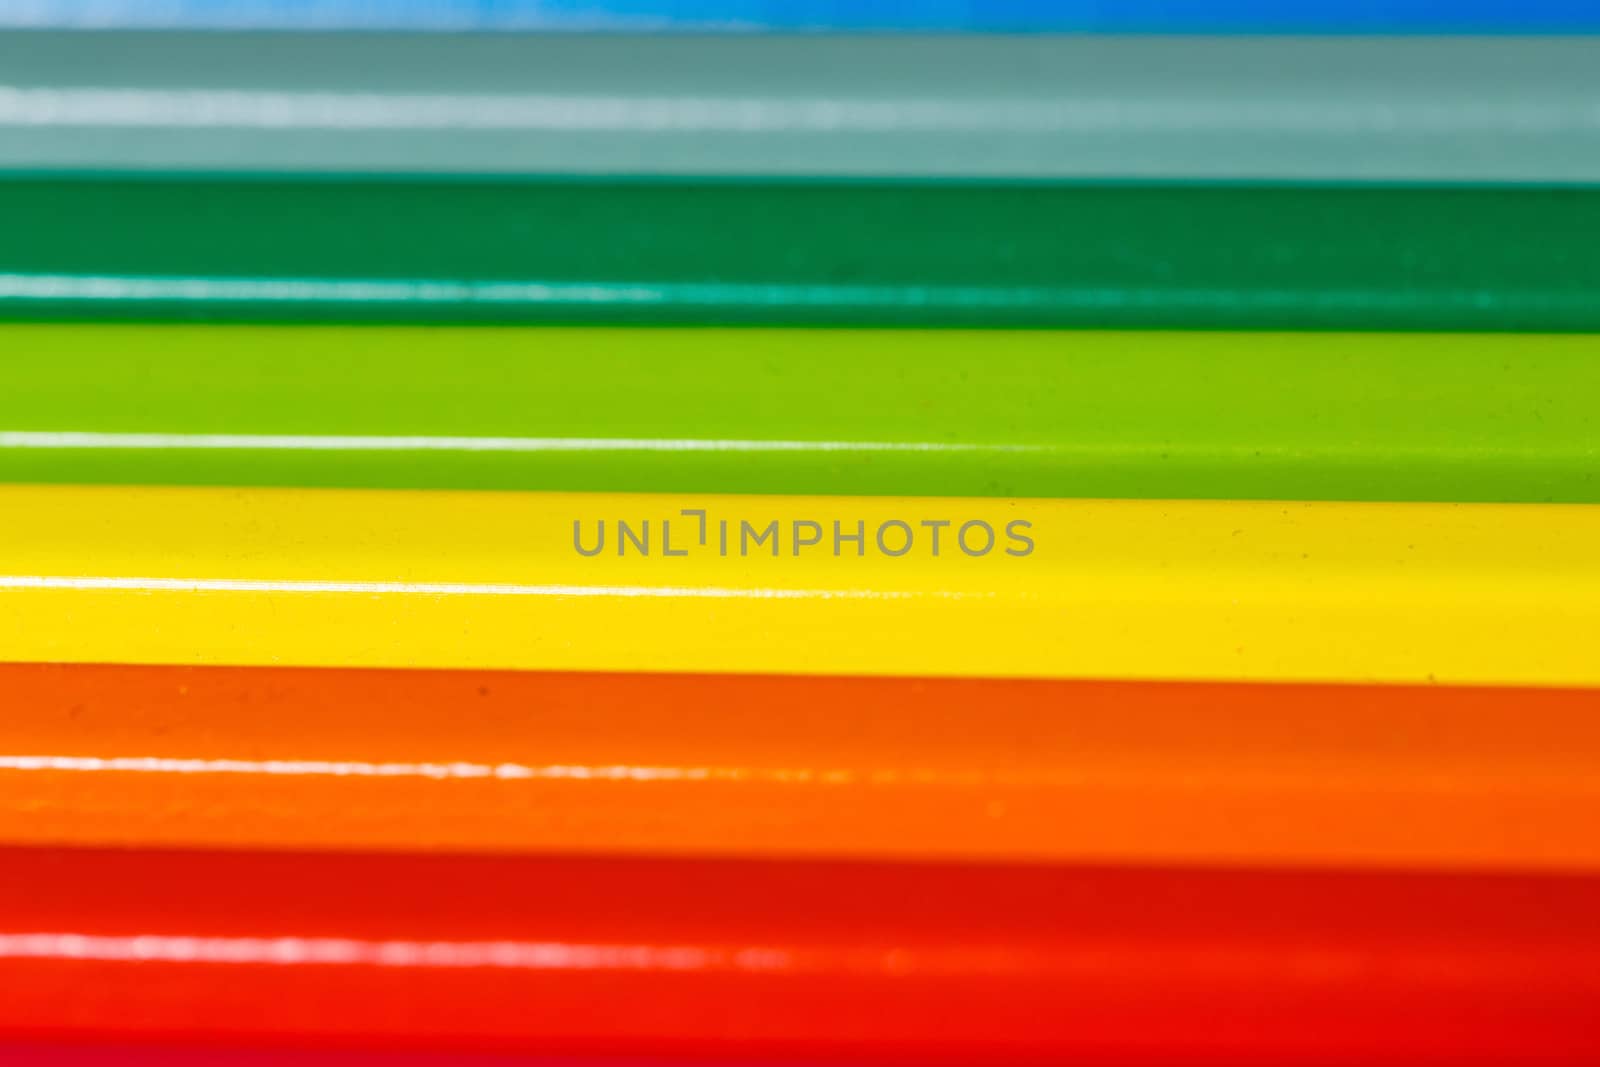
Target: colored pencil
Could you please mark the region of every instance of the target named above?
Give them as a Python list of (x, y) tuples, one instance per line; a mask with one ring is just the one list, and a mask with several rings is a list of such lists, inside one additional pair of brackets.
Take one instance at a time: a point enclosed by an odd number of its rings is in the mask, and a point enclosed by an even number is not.
[(468, 667), (526, 669), (1578, 685), (1600, 684), (1593, 636), (1600, 624), (1600, 509), (1590, 506), (1024, 500), (0, 486), (0, 660), (262, 665)]
[(1587, 38), (1346, 38), (997, 36), (434, 35), (281, 32), (271, 35), (145, 31), (0, 35), (0, 168), (19, 170), (452, 173), (1296, 181), (1592, 183), (1600, 179), (1600, 93), (1592, 76), (1598, 46)]
[(5, 749), (0, 754), (0, 842), (83, 846), (380, 849), (1048, 861), (1560, 871), (1600, 869), (1600, 800), (1592, 770), (1600, 755), (1600, 690), (1264, 685), (933, 679), (11, 665), (0, 666), (0, 688), (8, 694)]
[(1593, 1014), (1600, 1003), (1600, 880), (1591, 878), (1071, 869), (1028, 867), (387, 856), (7, 850), (0, 865), (0, 1036), (170, 1043), (649, 1054), (663, 1057), (881, 1063), (1059, 1062), (1286, 1065), (1389, 1061), (1473, 1064), (1590, 1064), (1600, 1050)]
[(6, 325), (0, 338), (0, 480), (42, 482), (921, 495), (1600, 502), (1600, 337), (1580, 335), (1430, 335), (969, 331), (404, 328)]
[(374, 4), (360, 0), (30, 0), (0, 13), (0, 25), (291, 30), (305, 27), (390, 30), (740, 32), (764, 30), (943, 33), (956, 30), (1009, 33), (1116, 32), (1187, 33), (1579, 33), (1600, 31), (1600, 19), (1582, 0), (1461, 0), (1445, 6), (1433, 0), (1389, 0), (1381, 5), (1316, 2), (1287, 6), (1267, 0), (1214, 0), (1206, 5), (1168, 0), (1120, 0), (1115, 5), (1083, 0), (967, 0), (959, 2), (845, 4), (828, 0), (555, 0), (417, 0), (401, 4)]
[(1600, 254), (1590, 237), (1600, 226), (1600, 189), (974, 183), (410, 178), (105, 177), (12, 175), (0, 179), (0, 317), (708, 323), (1577, 331), (1600, 329)]

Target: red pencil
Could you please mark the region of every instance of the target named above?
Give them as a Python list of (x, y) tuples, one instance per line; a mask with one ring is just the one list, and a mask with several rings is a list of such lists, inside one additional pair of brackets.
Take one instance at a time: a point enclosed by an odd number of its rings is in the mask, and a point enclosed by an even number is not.
[(0, 1039), (462, 1050), (725, 1059), (818, 1059), (855, 1062), (1094, 1062), (1101, 1065), (1528, 1064), (1593, 1064), (1600, 1049), (1600, 877), (1101, 869), (1012, 866), (379, 855), (12, 850), (0, 854)]

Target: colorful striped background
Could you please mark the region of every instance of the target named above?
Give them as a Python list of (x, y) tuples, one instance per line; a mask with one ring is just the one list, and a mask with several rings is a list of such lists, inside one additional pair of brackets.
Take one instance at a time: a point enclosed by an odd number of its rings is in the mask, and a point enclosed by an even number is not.
[[(1484, 84), (1410, 110), (1461, 160), (1539, 144), (1519, 174), (1397, 168), (1389, 148), (1311, 174), (1196, 173), (1213, 146), (1292, 155), (1276, 137), (1352, 89), (1286, 62), (1273, 78), (1289, 110), (1256, 112), (1149, 170), (952, 172), (995, 113), (977, 108), (964, 133), (929, 127), (916, 165), (857, 155), (826, 121), (725, 130), (744, 162), (719, 170), (672, 115), (653, 133), (628, 119), (599, 140), (615, 167), (430, 167), (424, 162), (469, 111), (438, 111), (433, 128), (354, 122), (368, 168), (326, 146), (350, 98), (415, 113), (414, 88), (358, 61), (375, 37), (285, 37), (285, 53), (349, 59), (340, 99), (282, 112), (296, 147), (261, 149), (262, 101), (284, 87), (188, 65), (163, 83), (159, 58), (205, 48), (149, 33), (0, 39), (45, 59), (0, 96), (0, 127), (30, 131), (0, 157), (0, 1056), (19, 1063), (619, 1063), (1592, 1064), (1600, 1057), (1600, 218), (1594, 173), (1549, 162), (1593, 135), (1580, 79), (1540, 83), (1567, 111), (1472, 112), (1543, 54), (1581, 67), (1588, 42), (1480, 41)], [(1336, 29), (1574, 28), (1572, 5), (1348, 10)], [(1230, 5), (1098, 8), (1094, 28), (1328, 28), (1323, 10)], [(205, 131), (201, 154), (264, 153), (235, 173), (154, 144), (143, 161), (91, 166), (91, 131)], [(883, 22), (985, 30), (1043, 17), (1077, 28), (1089, 11), (937, 4)], [(795, 100), (824, 101), (832, 37), (789, 40)], [(763, 115), (757, 64), (719, 88), (730, 114)], [(518, 5), (391, 10), (385, 18), (517, 19)], [(143, 55), (94, 97), (94, 57)], [(550, 41), (494, 38), (509, 71)], [(150, 6), (141, 19), (216, 18), (214, 5)], [(597, 131), (589, 112), (548, 141), (558, 153)], [(1022, 70), (1019, 83), (1070, 102), (1080, 90)], [(832, 151), (843, 170), (789, 169), (781, 161)], [(67, 5), (32, 4), (11, 21), (73, 16)], [(653, 137), (683, 153), (678, 171), (654, 166)], [(792, 27), (814, 10), (740, 9)], [(1335, 137), (1376, 144), (1367, 114)], [(1082, 134), (1025, 128), (1012, 144)], [(856, 29), (875, 9), (829, 7)]]

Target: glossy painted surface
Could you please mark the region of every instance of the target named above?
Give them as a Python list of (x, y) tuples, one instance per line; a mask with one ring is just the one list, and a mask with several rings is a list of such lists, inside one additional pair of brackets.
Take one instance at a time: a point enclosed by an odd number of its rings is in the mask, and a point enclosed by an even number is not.
[(842, 494), (1600, 502), (1600, 335), (1408, 335), (1173, 332), (789, 330), (9, 325), (0, 335), (0, 481)]
[(733, 862), (10, 850), (0, 855), (0, 1032), (9, 1037), (320, 1044), (326, 1047), (487, 1048), (884, 1063), (1058, 1062), (1287, 1065), (1361, 1062), (1589, 1064), (1600, 1051), (1593, 1015), (1600, 1006), (1600, 883), (1597, 879)]
[(0, 763), (0, 842), (154, 847), (401, 849), (946, 859), (1516, 870), (1600, 870), (1600, 691), (793, 677), (0, 665), (0, 689), (8, 694)]
[(1200, 38), (1045, 35), (820, 35), (780, 36), (162, 32), (0, 34), (0, 168), (15, 170), (711, 175), (846, 177), (1594, 183), (1600, 176), (1600, 40), (1550, 37)]
[(1593, 636), (1600, 626), (1600, 508), (1592, 506), (1029, 500), (0, 486), (0, 660), (835, 674), (952, 675), (1596, 685), (1600, 677)]
[(170, 177), (7, 177), (0, 180), (0, 316), (19, 318), (497, 321), (1462, 330), (1600, 330), (1600, 188), (1460, 188), (787, 181)]

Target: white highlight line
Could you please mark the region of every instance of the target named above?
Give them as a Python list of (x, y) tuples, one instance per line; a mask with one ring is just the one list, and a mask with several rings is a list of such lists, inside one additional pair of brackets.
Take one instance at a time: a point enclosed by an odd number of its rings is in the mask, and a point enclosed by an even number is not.
[(455, 596), (585, 597), (791, 600), (978, 599), (996, 595), (978, 591), (910, 591), (902, 590), (743, 588), (700, 586), (633, 586), (557, 584), (537, 585), (482, 583), (343, 581), (302, 580), (31, 575), (0, 575), (0, 590), (35, 590), (44, 589), (155, 592), (212, 592)]
[(862, 769), (793, 767), (672, 766), (560, 764), (530, 765), (513, 763), (443, 762), (379, 762), (348, 760), (265, 760), (123, 756), (111, 757), (15, 754), (0, 756), (0, 772), (46, 772), (366, 778), (422, 778), (435, 781), (469, 780), (676, 783), (774, 784), (812, 786), (935, 786), (996, 784), (1002, 777), (988, 772), (950, 771), (926, 768), (884, 768)]
[[(560, 453), (597, 452), (692, 453), (817, 453), (1014, 454), (1061, 457), (1171, 455), (1209, 459), (1281, 455), (1285, 450), (1253, 445), (1177, 449), (1166, 441), (1007, 443), (739, 439), (540, 437), (422, 435), (338, 435), (0, 430), (0, 450), (90, 450), (179, 451), (238, 450), (329, 452)], [(1465, 448), (1370, 446), (1346, 445), (1317, 454), (1357, 455), (1375, 451), (1390, 456), (1430, 458), (1449, 454), (1477, 456), (1481, 451)], [(1553, 454), (1550, 450), (1527, 446), (1520, 448), (1496, 447), (1493, 455), (1544, 458)], [(1577, 450), (1570, 454), (1588, 459), (1600, 454), (1600, 447)], [(1300, 448), (1295, 455), (1313, 454)]]
[[(756, 306), (875, 307), (946, 303), (971, 307), (1022, 307), (1053, 303), (1072, 293), (1098, 305), (1122, 293), (1072, 289), (966, 286), (812, 285), (803, 284), (484, 281), (415, 280), (372, 278), (273, 278), (0, 273), (0, 299), (56, 301), (145, 301), (344, 304), (349, 303), (444, 305), (471, 303), (494, 305), (537, 305), (652, 306), (665, 303), (719, 305), (731, 302)], [(1293, 299), (1293, 294), (1282, 294), (1277, 300)]]
[(723, 950), (691, 946), (615, 945), (528, 941), (416, 941), (302, 937), (211, 937), (151, 934), (110, 936), (63, 932), (0, 933), (0, 959), (89, 960), (109, 962), (304, 966), (309, 965), (449, 969), (482, 968), (545, 971), (730, 971), (759, 973), (791, 969), (791, 955), (783, 950), (757, 947)]
[(79, 431), (0, 431), (0, 449), (258, 450), (352, 452), (428, 451), (473, 453), (610, 452), (963, 452), (1049, 452), (1051, 446), (924, 442), (826, 441), (722, 439), (668, 439), (460, 436), (131, 433)]
[(382, 778), (418, 777), (434, 780), (476, 779), (670, 782), (741, 778), (744, 773), (730, 768), (567, 765), (534, 766), (511, 763), (490, 764), (467, 762), (384, 762), (304, 760), (257, 760), (151, 757), (96, 757), (45, 755), (0, 755), (0, 771), (45, 771), (204, 775), (247, 775)]
[(1449, 91), (1418, 99), (1395, 100), (1393, 94), (1344, 92), (1327, 97), (1252, 95), (1235, 92), (1138, 97), (1118, 92), (1049, 98), (927, 99), (843, 97), (802, 98), (695, 95), (610, 95), (555, 93), (394, 93), (228, 89), (145, 89), (129, 86), (0, 87), (0, 125), (16, 128), (243, 129), (278, 131), (521, 131), (530, 133), (907, 135), (937, 133), (975, 135), (1080, 135), (1232, 132), (1407, 137), (1496, 133), (1585, 135), (1600, 129), (1600, 116), (1587, 93), (1570, 100), (1489, 93), (1469, 100)]
[(654, 304), (670, 299), (667, 288), (623, 284), (417, 281), (373, 279), (217, 278), (31, 274), (0, 274), (0, 299), (73, 300), (164, 300), (194, 301), (453, 304), (463, 302), (502, 304), (545, 303), (616, 304)]

